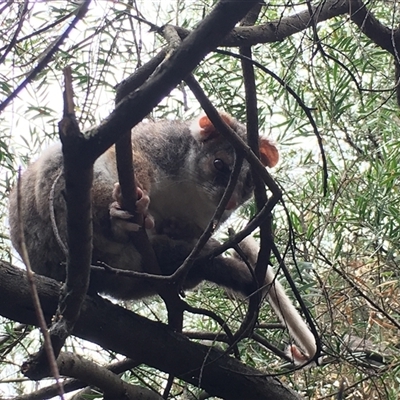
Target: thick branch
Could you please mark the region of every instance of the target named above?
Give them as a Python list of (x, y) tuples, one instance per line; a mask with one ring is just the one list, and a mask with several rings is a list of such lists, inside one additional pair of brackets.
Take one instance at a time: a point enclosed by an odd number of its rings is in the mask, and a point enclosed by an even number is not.
[[(63, 144), (63, 152), (65, 187), (65, 194), (67, 213), (67, 240), (68, 248), (66, 276), (66, 281), (62, 291), (56, 316), (50, 329), (51, 341), (55, 357), (57, 357), (66, 339), (71, 332), (77, 319), (89, 285), (92, 243), (91, 199), (91, 189), (93, 177), (93, 167), (81, 162), (76, 156), (75, 150), (85, 139), (80, 131), (75, 117), (72, 86), (71, 69), (67, 67), (64, 72), (65, 78), (64, 107), (63, 119), (59, 123), (60, 136)], [(44, 346), (29, 362), (25, 363), (25, 375), (33, 379), (40, 379), (47, 375), (48, 364)]]
[(256, 0), (237, 1), (233, 0), (221, 0), (214, 9), (182, 43), (180, 47), (159, 67), (150, 79), (137, 90), (127, 96), (119, 102), (116, 108), (102, 124), (92, 131), (86, 145), (81, 147), (80, 154), (82, 159), (86, 159), (88, 163), (92, 162), (125, 133), (144, 118), (156, 105), (194, 69), (205, 56), (217, 46), (223, 37), (231, 31), (237, 21), (241, 19), (251, 8), (255, 4)]
[[(289, 16), (284, 17), (261, 25), (251, 26), (242, 26), (234, 28), (219, 44), (221, 46), (233, 47), (242, 46), (249, 46), (262, 43), (272, 43), (282, 41), (286, 38), (296, 33), (303, 31), (309, 27), (312, 20), (316, 23), (322, 22), (337, 16), (348, 13), (352, 0), (322, 0), (319, 5), (312, 7), (314, 13), (312, 19), (308, 9)], [(184, 28), (176, 27), (179, 34), (182, 38), (186, 37), (190, 31)]]
[[(385, 26), (376, 18), (369, 11), (365, 4), (360, 0), (322, 0), (318, 5), (313, 6), (295, 14), (291, 15), (259, 25), (253, 26), (242, 26), (234, 28), (219, 44), (221, 46), (231, 47), (244, 46), (249, 46), (264, 43), (272, 43), (281, 41), (310, 27), (312, 23), (317, 24), (332, 18), (342, 15), (348, 14), (350, 18), (360, 29), (369, 38), (377, 45), (395, 55), (393, 43), (393, 31), (389, 28)], [(181, 38), (185, 38), (191, 31), (180, 27), (175, 27)]]
[[(137, 182), (135, 178), (133, 159), (131, 132), (130, 130), (118, 140), (115, 145), (118, 176), (122, 197), (122, 208), (131, 213), (134, 217), (134, 222), (143, 228), (144, 222), (144, 217), (136, 212), (137, 190)], [(157, 285), (157, 290), (164, 301), (168, 311), (168, 317), (169, 325), (177, 331), (182, 331), (183, 319), (183, 302), (180, 300), (176, 286)], [(132, 242), (138, 250), (142, 258), (142, 262), (146, 272), (154, 274), (162, 275), (154, 250), (150, 242), (145, 229), (141, 228), (136, 232), (132, 232), (131, 237)], [(163, 50), (152, 60), (140, 68), (125, 81), (124, 84), (118, 87), (116, 99), (116, 104), (123, 98), (124, 94), (128, 94), (127, 90), (134, 91), (142, 84), (157, 67), (165, 56), (165, 52)]]
[(57, 359), (57, 363), (61, 374), (67, 376), (74, 377), (86, 382), (89, 385), (99, 388), (106, 394), (115, 398), (139, 399), (148, 400), (162, 400), (161, 396), (147, 388), (135, 385), (132, 385), (122, 380), (115, 374), (106, 368), (102, 367), (91, 361), (85, 359), (73, 353), (61, 353)]
[(64, 166), (65, 192), (67, 211), (67, 242), (68, 246), (67, 269), (67, 276), (59, 306), (58, 314), (61, 319), (60, 324), (66, 324), (67, 335), (79, 316), (80, 309), (89, 284), (91, 257), (92, 227), (91, 214), (91, 189), (93, 177), (93, 168), (84, 166), (75, 155), (75, 149), (84, 139), (75, 117), (73, 100), (71, 71), (68, 67), (65, 72), (66, 79), (64, 101), (64, 116), (59, 125), (62, 144)]
[[(76, 323), (73, 333), (77, 336), (109, 349), (136, 359), (140, 359), (148, 365), (172, 374), (188, 382), (204, 388), (208, 393), (229, 400), (288, 400), (301, 399), (298, 395), (274, 378), (261, 375), (259, 371), (249, 367), (215, 349), (189, 341), (184, 336), (174, 333), (165, 325), (150, 321), (99, 297), (93, 298), (87, 297), (82, 309), (80, 318)], [(0, 265), (0, 314), (8, 318), (28, 324), (36, 324), (35, 314), (31, 306), (30, 294), (24, 278), (24, 272), (2, 261)], [(56, 282), (46, 277), (36, 276), (35, 279), (44, 313), (49, 321), (56, 308), (59, 288)]]
[(141, 67), (135, 71), (132, 75), (125, 79), (116, 86), (117, 93), (115, 102), (116, 104), (121, 100), (127, 95), (135, 90), (144, 83), (160, 64), (164, 59), (167, 53), (166, 50), (162, 50), (149, 61)]
[[(32, 393), (15, 397), (13, 400), (39, 400), (50, 399), (58, 395), (58, 389), (57, 385), (51, 385), (42, 388)], [(130, 359), (126, 359), (108, 365), (104, 367), (115, 374), (120, 374), (128, 370), (136, 367), (139, 363), (136, 361)], [(66, 379), (63, 383), (64, 392), (67, 393), (80, 389), (84, 388), (88, 384), (78, 379)]]

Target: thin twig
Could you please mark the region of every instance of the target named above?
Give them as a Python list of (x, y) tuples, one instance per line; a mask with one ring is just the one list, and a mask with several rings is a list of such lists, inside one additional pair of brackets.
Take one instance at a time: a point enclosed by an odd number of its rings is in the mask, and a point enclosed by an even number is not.
[(59, 37), (51, 47), (46, 53), (44, 57), (39, 61), (36, 67), (32, 70), (18, 87), (14, 89), (12, 93), (0, 104), (0, 114), (8, 105), (26, 86), (29, 83), (46, 67), (54, 55), (59, 49), (61, 45), (78, 22), (83, 18), (87, 11), (91, 0), (84, 0), (77, 10), (76, 15), (74, 19), (65, 31)]
[(392, 317), (381, 307), (375, 302), (368, 297), (353, 281), (346, 273), (342, 271), (326, 258), (324, 254), (317, 248), (319, 254), (323, 258), (324, 262), (328, 265), (340, 276), (356, 291), (358, 295), (365, 299), (369, 304), (383, 315), (395, 326), (400, 330), (400, 323)]
[(281, 191), (279, 187), (270, 175), (265, 167), (247, 144), (222, 120), (218, 112), (199, 84), (191, 74), (184, 80), (188, 85), (203, 109), (215, 127), (220, 133), (224, 137), (231, 143), (239, 155), (242, 155), (257, 172), (261, 177), (274, 196), (281, 198)]
[(19, 18), (18, 22), (17, 27), (10, 42), (6, 48), (4, 52), (0, 58), (0, 64), (4, 63), (5, 60), (8, 54), (16, 43), (18, 35), (22, 29), (23, 23), (27, 14), (28, 10), (29, 0), (24, 0), (23, 4), (22, 9), (19, 14)]
[(323, 178), (323, 191), (324, 197), (327, 193), (328, 177), (328, 172), (327, 161), (322, 138), (317, 125), (311, 113), (312, 109), (306, 106), (302, 100), (297, 94), (286, 82), (273, 72), (264, 66), (260, 63), (254, 60), (239, 54), (223, 50), (216, 50), (216, 52), (222, 54), (229, 55), (236, 58), (242, 59), (246, 59), (252, 63), (264, 72), (268, 74), (272, 77), (283, 87), (289, 92), (303, 110), (308, 118), (313, 129), (315, 135), (317, 139), (320, 150), (322, 160)]
[[(62, 384), (60, 380), (60, 376), (55, 356), (51, 342), (51, 340), (42, 308), (34, 279), (34, 273), (32, 270), (26, 245), (24, 234), (24, 227), (22, 217), (22, 202), (20, 170), (19, 169), (17, 184), (17, 196), (18, 218), (20, 236), (18, 238), (19, 244), (19, 248), (21, 248), (21, 255), (26, 268), (26, 275), (29, 286), (36, 315), (39, 326), (44, 338), (44, 348), (50, 368), (51, 375), (55, 378), (57, 387), (57, 393), (61, 399), (64, 399), (64, 392)], [(24, 373), (29, 370), (31, 365), (28, 361), (22, 366), (22, 370)]]
[[(15, 44), (21, 43), (22, 42), (33, 37), (42, 33), (56, 26), (72, 16), (72, 15), (76, 13), (73, 11), (61, 17), (55, 21), (27, 35), (21, 38), (16, 40)], [(4, 50), (9, 46), (7, 45), (0, 48), (0, 52)], [(0, 8), (0, 13), (1, 15), (2, 11)], [(11, 0), (10, 3), (11, 3), (15, 0)]]
[[(257, 286), (256, 295), (250, 297), (248, 310), (244, 319), (236, 335), (239, 337), (248, 330), (252, 330), (257, 320), (261, 301), (261, 291), (258, 290), (262, 285), (265, 279), (266, 271), (270, 257), (271, 248), (268, 243), (271, 235), (266, 232), (270, 229), (268, 226), (272, 225), (272, 221), (268, 225), (264, 224), (260, 225), (260, 247), (254, 272)], [(241, 61), (244, 80), (246, 101), (246, 113), (247, 141), (254, 154), (259, 157), (258, 111), (256, 85), (253, 64), (243, 59)], [(258, 212), (266, 204), (267, 199), (264, 182), (252, 166), (252, 175), (254, 186), (255, 203)], [(240, 47), (240, 53), (250, 59), (252, 55), (250, 47)]]
[(68, 255), (68, 249), (66, 245), (62, 239), (58, 228), (55, 213), (54, 203), (55, 195), (55, 188), (59, 181), (59, 180), (63, 174), (63, 172), (61, 168), (55, 179), (54, 180), (53, 184), (52, 184), (49, 196), (49, 212), (52, 228), (53, 233), (59, 246), (65, 257), (66, 259)]

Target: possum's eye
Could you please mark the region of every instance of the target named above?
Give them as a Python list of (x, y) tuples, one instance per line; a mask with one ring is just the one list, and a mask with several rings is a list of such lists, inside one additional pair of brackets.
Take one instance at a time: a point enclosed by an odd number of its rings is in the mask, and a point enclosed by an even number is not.
[(230, 171), (230, 169), (228, 165), (222, 160), (218, 158), (216, 159), (215, 159), (213, 163), (216, 170), (223, 173), (229, 173)]

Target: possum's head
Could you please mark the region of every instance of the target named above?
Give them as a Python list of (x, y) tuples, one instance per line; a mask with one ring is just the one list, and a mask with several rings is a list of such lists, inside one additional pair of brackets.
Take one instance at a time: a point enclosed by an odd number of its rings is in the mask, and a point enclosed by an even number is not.
[[(235, 150), (229, 141), (222, 136), (212, 123), (207, 116), (204, 115), (192, 122), (190, 129), (191, 134), (197, 143), (196, 149), (192, 154), (191, 166), (195, 169), (191, 172), (196, 174), (196, 180), (206, 194), (208, 202), (215, 208), (219, 202), (229, 181), (230, 176), (233, 170), (235, 161)], [(225, 220), (236, 209), (250, 198), (254, 187), (249, 164), (244, 159), (235, 189), (227, 205), (222, 219)], [(264, 166), (273, 167), (277, 164), (279, 158), (278, 149), (269, 139), (261, 138), (259, 142), (260, 159)], [(246, 142), (246, 127), (228, 114), (224, 113), (220, 113), (221, 117), (227, 125), (241, 137)]]

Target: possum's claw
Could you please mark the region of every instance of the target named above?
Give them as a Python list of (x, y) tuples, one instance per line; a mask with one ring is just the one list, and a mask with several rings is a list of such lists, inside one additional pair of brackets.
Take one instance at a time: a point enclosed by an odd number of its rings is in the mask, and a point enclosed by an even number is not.
[[(125, 238), (129, 232), (137, 232), (141, 226), (133, 221), (133, 214), (121, 208), (122, 196), (120, 185), (119, 183), (115, 183), (112, 195), (115, 201), (111, 204), (109, 209), (113, 233), (116, 237)], [(152, 229), (154, 226), (154, 218), (148, 213), (148, 209), (150, 202), (150, 198), (147, 192), (139, 187), (137, 187), (137, 191), (136, 212), (143, 215), (143, 227), (146, 229)]]

